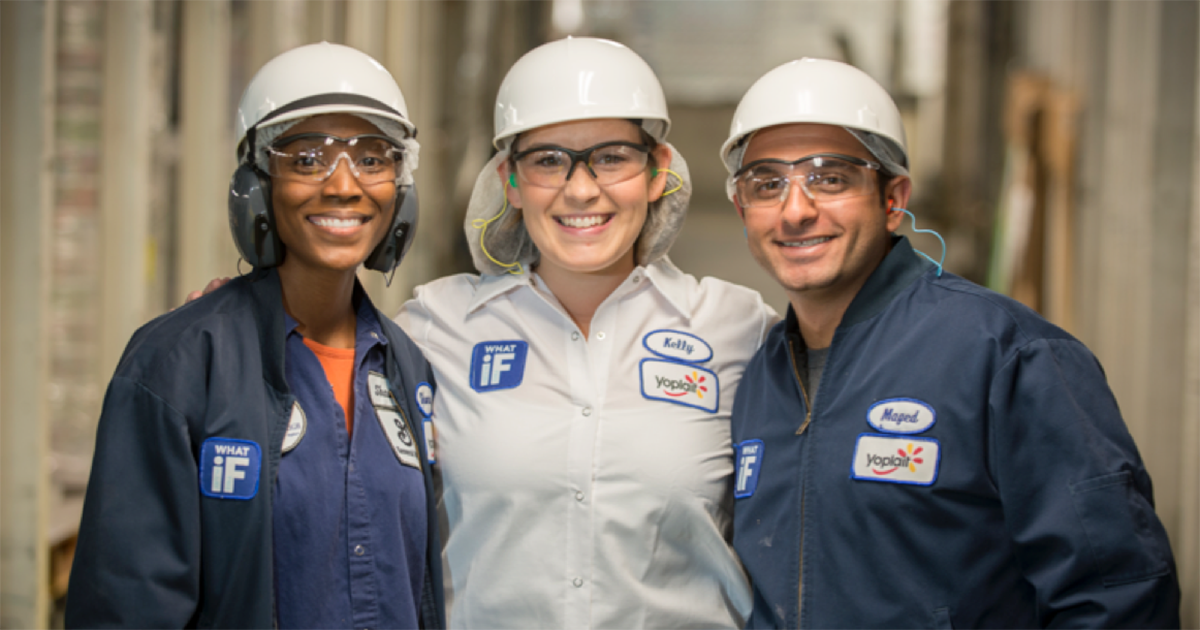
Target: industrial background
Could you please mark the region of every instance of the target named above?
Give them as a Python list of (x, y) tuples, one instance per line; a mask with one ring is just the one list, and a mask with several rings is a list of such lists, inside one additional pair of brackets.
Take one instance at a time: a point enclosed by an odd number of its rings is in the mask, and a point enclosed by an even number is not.
[[(935, 227), (947, 238), (947, 269), (1019, 298), (1082, 339), (1099, 356), (1155, 483), (1156, 508), (1170, 535), (1184, 593), (1183, 626), (1200, 627), (1200, 14), (1194, 1), (952, 2), (945, 0), (728, 2), (572, 0), (468, 2), (345, 0), (213, 0), (0, 1), (0, 200), (0, 360), (0, 627), (58, 626), (100, 402), (123, 346), (137, 326), (181, 303), (186, 293), (239, 270), (226, 219), (227, 181), (234, 168), (233, 114), (244, 85), (263, 62), (292, 46), (324, 40), (353, 45), (380, 60), (397, 77), (421, 134), (421, 219), (416, 244), (389, 288), (376, 273), (363, 279), (380, 309), (393, 313), (418, 283), (471, 268), (461, 229), (471, 183), (491, 153), (492, 103), (504, 72), (523, 52), (567, 34), (603, 36), (624, 42), (644, 57), (662, 79), (674, 121), (670, 139), (689, 160), (696, 187), (689, 218), (671, 258), (693, 276), (715, 275), (756, 288), (781, 311), (786, 298), (748, 256), (739, 221), (722, 192), (725, 173), (717, 156), (737, 101), (757, 76), (783, 62), (805, 55), (841, 59), (861, 67), (889, 89), (903, 110), (910, 143), (919, 227)], [(922, 234), (914, 244), (937, 258), (941, 246)]]

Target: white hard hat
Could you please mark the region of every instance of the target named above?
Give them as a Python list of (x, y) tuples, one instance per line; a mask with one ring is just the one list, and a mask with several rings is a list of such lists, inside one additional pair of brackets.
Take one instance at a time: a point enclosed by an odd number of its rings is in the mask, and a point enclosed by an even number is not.
[(570, 37), (542, 45), (525, 54), (511, 68), (503, 80), (496, 98), (494, 147), (506, 149), (507, 140), (526, 130), (560, 122), (603, 118), (640, 119), (647, 132), (660, 142), (665, 139), (670, 123), (663, 91), (655, 74), (644, 60), (623, 44), (603, 39)]
[(899, 112), (893, 100), (883, 87), (863, 71), (844, 63), (825, 59), (804, 58), (783, 64), (768, 72), (752, 85), (740, 102), (733, 118), (728, 138), (721, 148), (721, 158), (731, 174), (739, 168), (746, 138), (758, 130), (777, 125), (793, 123), (816, 123), (842, 126), (852, 133), (891, 171), (907, 172), (906, 138)]
[(243, 94), (238, 108), (235, 133), (240, 146), (249, 129), (264, 124), (274, 124), (325, 113), (355, 113), (375, 115), (400, 124), (410, 138), (416, 135), (416, 129), (409, 119), (405, 100), (394, 78), (381, 64), (363, 52), (343, 45), (322, 42), (291, 49), (270, 60), (256, 73)]

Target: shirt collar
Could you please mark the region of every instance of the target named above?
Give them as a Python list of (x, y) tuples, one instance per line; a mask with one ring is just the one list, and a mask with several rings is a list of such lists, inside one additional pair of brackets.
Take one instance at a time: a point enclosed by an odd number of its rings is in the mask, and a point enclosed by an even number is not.
[(892, 247), (884, 259), (868, 278), (843, 315), (839, 328), (852, 326), (879, 314), (900, 293), (936, 265), (918, 256), (905, 236), (893, 236)]
[(481, 275), (473, 298), (466, 309), (469, 315), (493, 299), (509, 291), (522, 286), (532, 286), (531, 274), (527, 271), (520, 274)]
[[(691, 306), (684, 279), (686, 275), (665, 256), (649, 265), (636, 267), (622, 286), (636, 285), (644, 278), (685, 318), (689, 317)], [(527, 272), (520, 274), (482, 275), (474, 296), (468, 307), (468, 315), (493, 299), (510, 291), (523, 286), (533, 288), (532, 274)]]

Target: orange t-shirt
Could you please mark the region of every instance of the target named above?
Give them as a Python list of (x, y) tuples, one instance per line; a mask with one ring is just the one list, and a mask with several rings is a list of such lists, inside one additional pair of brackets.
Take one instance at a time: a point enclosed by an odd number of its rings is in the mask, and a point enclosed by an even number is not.
[(304, 337), (303, 342), (315, 355), (318, 359), (332, 388), (335, 398), (343, 410), (348, 434), (352, 434), (353, 426), (353, 389), (355, 349), (351, 348), (335, 348), (323, 345)]

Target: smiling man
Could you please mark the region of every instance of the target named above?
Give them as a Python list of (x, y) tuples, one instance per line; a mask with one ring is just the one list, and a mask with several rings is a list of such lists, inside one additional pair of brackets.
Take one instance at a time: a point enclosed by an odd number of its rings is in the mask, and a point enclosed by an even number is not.
[(1167, 536), (1154, 511), (1150, 481), (1096, 359), (1081, 343), (1017, 302), (944, 272), (896, 234), (911, 192), (904, 132), (896, 106), (878, 83), (850, 65), (804, 58), (773, 69), (751, 87), (739, 106), (721, 156), (731, 174), (726, 188), (744, 223), (750, 251), (790, 297), (787, 319), (774, 327), (742, 378), (732, 417), (736, 456), (735, 546), (754, 584), (755, 606), (748, 627), (1178, 627), (1179, 592)]

